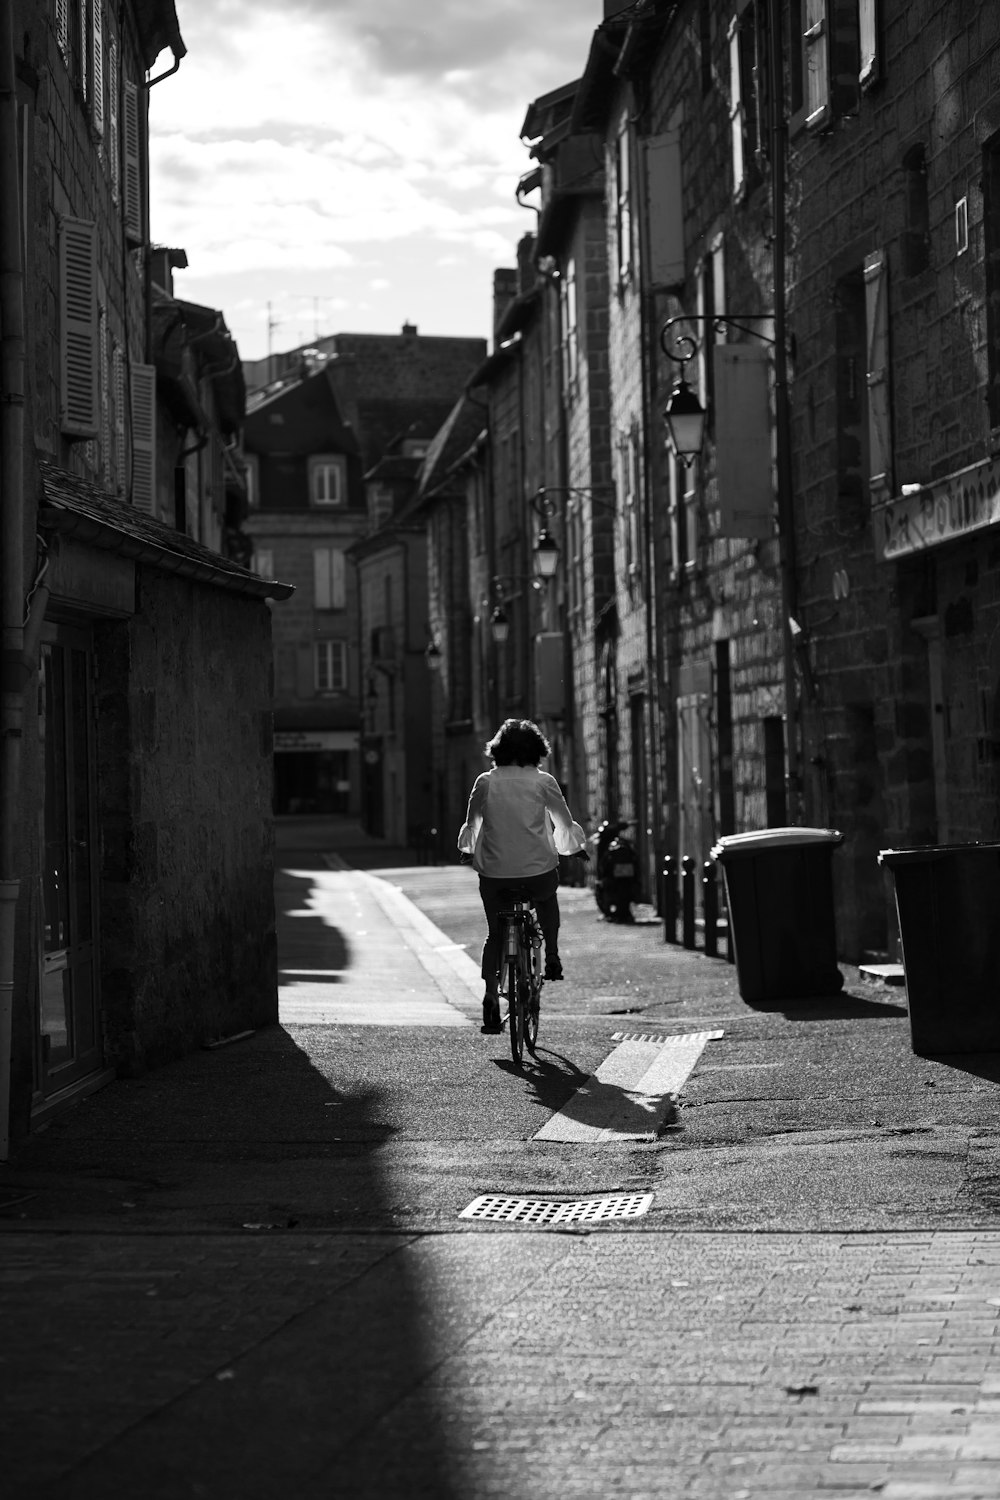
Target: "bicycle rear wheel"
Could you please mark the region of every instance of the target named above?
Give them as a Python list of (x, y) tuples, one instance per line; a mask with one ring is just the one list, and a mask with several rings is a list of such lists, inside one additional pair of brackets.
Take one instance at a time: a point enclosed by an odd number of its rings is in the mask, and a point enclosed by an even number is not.
[(522, 966), (521, 954), (508, 958), (507, 972), (508, 978), (508, 1018), (511, 1053), (514, 1061), (520, 1065), (523, 1058), (523, 1048), (525, 1029), (526, 1002), (528, 982)]
[(541, 982), (538, 976), (532, 973), (526, 985), (524, 1017), (524, 1035), (525, 1041), (531, 1054), (535, 1054), (539, 1022)]

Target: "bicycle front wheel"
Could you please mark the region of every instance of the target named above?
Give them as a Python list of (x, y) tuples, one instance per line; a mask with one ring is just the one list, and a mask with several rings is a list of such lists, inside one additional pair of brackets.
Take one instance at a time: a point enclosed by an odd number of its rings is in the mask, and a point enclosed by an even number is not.
[(522, 1063), (527, 1003), (528, 980), (522, 965), (520, 954), (508, 958), (508, 1014), (510, 1043), (512, 1058), (518, 1064)]

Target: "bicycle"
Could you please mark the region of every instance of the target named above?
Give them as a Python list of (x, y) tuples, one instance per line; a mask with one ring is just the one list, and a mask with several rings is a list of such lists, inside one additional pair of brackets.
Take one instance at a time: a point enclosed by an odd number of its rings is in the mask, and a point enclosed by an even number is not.
[(519, 1065), (522, 1061), (525, 1042), (530, 1053), (535, 1055), (543, 980), (541, 969), (542, 933), (529, 897), (518, 894), (515, 887), (506, 893), (511, 899), (500, 911), (501, 925), (499, 950), (498, 993), (507, 1000), (510, 1044), (513, 1060)]

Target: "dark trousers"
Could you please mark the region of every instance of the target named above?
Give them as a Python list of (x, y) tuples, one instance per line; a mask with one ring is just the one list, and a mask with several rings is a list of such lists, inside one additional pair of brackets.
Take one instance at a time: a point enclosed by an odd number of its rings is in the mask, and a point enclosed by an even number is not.
[(559, 872), (557, 867), (551, 871), (517, 880), (502, 879), (480, 876), (480, 892), (488, 927), (488, 935), (483, 948), (481, 970), (488, 993), (495, 994), (500, 955), (499, 947), (502, 923), (499, 914), (514, 896), (530, 899), (536, 910), (544, 941), (546, 957), (552, 959), (557, 956), (560, 919), (558, 900)]

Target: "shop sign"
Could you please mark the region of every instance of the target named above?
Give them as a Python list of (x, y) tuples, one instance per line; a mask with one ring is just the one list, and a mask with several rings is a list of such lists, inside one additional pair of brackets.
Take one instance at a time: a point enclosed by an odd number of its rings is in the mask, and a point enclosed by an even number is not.
[(274, 731), (274, 748), (276, 752), (287, 753), (313, 753), (327, 751), (357, 751), (359, 747), (359, 734), (355, 731), (329, 730), (294, 730), (290, 731)]
[(1000, 524), (1000, 459), (963, 469), (946, 478), (924, 486), (904, 486), (900, 495), (873, 508), (873, 520), (876, 555), (879, 561), (895, 560)]

